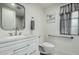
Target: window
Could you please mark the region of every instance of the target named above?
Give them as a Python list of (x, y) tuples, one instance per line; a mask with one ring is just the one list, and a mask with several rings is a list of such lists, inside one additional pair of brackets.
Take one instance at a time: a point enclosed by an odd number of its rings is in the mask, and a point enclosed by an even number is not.
[(76, 12), (72, 12), (71, 21), (71, 25), (70, 23), (71, 26), (70, 31), (71, 29), (71, 34), (78, 34), (78, 11), (74, 11)]
[(79, 4), (77, 3), (70, 3), (72, 4), (68, 4), (66, 5), (61, 7), (60, 10), (60, 34), (73, 35), (71, 34), (75, 35), (78, 35), (79, 33), (79, 11), (78, 7), (79, 9)]

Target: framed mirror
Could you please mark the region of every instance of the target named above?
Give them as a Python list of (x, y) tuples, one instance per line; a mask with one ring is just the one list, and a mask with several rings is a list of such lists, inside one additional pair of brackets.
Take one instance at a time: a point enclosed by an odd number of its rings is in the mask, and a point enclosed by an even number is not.
[(25, 10), (24, 6), (21, 5), (17, 3), (0, 3), (0, 27), (5, 30), (15, 30), (17, 28), (19, 30), (23, 30), (25, 27)]

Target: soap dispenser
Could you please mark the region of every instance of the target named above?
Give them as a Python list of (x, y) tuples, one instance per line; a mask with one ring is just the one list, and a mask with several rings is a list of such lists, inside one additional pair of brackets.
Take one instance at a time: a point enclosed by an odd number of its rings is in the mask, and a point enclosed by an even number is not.
[(34, 16), (33, 18), (32, 16), (31, 23), (31, 30), (34, 30), (35, 28)]
[(31, 20), (31, 26), (30, 27), (32, 35), (35, 29), (35, 24), (34, 17), (32, 17)]

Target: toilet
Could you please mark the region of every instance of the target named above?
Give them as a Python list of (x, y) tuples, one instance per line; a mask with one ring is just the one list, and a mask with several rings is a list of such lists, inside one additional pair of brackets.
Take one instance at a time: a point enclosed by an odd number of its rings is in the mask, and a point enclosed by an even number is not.
[(45, 43), (40, 44), (39, 48), (41, 56), (42, 55), (50, 55), (54, 54), (54, 50), (55, 46), (51, 43), (47, 42), (43, 42)]

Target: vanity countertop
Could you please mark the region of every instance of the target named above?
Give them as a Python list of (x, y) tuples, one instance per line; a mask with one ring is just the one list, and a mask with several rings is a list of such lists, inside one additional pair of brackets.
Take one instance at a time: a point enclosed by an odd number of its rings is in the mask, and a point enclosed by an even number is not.
[(29, 37), (30, 38), (37, 37), (37, 35), (29, 35), (27, 36), (13, 36), (2, 38), (0, 38), (0, 44), (11, 42), (19, 40), (27, 39), (27, 41)]

